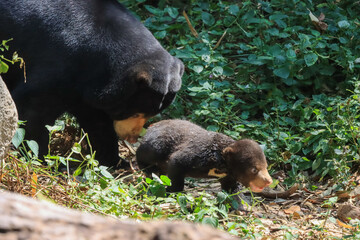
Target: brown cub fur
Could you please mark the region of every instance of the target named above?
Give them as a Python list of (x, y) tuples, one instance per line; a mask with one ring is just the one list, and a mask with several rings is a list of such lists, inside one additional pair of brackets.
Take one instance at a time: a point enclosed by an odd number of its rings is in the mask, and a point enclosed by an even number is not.
[(153, 172), (157, 174), (167, 174), (173, 183), (168, 190), (174, 192), (183, 190), (185, 176), (200, 178), (220, 177), (219, 180), (223, 189), (231, 193), (238, 189), (238, 181), (255, 192), (261, 192), (263, 188), (271, 184), (272, 180), (267, 170), (267, 164), (265, 156), (261, 148), (255, 141), (248, 139), (244, 139), (236, 141), (224, 134), (208, 131), (188, 121), (180, 120), (164, 120), (152, 125), (147, 131), (136, 153), (136, 157), (139, 167), (149, 175)]

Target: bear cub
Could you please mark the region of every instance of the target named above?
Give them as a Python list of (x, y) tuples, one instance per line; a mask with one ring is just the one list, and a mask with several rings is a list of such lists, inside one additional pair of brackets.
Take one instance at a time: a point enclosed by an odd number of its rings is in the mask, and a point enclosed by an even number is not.
[(235, 192), (239, 190), (238, 182), (249, 188), (254, 192), (260, 192), (272, 183), (272, 179), (267, 170), (267, 164), (265, 156), (259, 145), (255, 141), (248, 139), (244, 139), (236, 141), (229, 137), (220, 133), (208, 131), (188, 121), (180, 120), (163, 120), (149, 127), (136, 153), (137, 162), (140, 168), (148, 175), (152, 173), (168, 175), (173, 184), (167, 190), (173, 192), (182, 191), (184, 188), (184, 177), (205, 178), (219, 177), (222, 189), (228, 192)]

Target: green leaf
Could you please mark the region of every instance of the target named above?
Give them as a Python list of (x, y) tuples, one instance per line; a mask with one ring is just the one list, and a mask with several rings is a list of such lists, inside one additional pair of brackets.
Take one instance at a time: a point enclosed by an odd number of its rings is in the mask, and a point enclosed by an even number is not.
[(276, 24), (281, 28), (286, 28), (287, 26), (287, 25), (284, 21), (279, 19), (280, 20), (275, 20)]
[(283, 81), (286, 85), (291, 86), (295, 85), (299, 82), (292, 78), (282, 78), (282, 83)]
[(59, 160), (63, 165), (67, 166), (67, 162), (65, 158), (60, 156), (59, 159)]
[(36, 141), (32, 140), (28, 140), (30, 141), (26, 141), (26, 142), (28, 146), (35, 156), (37, 158), (38, 158), (39, 150), (39, 146)]
[(2, 41), (1, 45), (5, 47), (6, 50), (9, 50), (9, 47), (8, 42), (13, 40), (13, 38), (6, 40), (2, 40)]
[(152, 177), (153, 181), (157, 182), (158, 183), (163, 184), (162, 180), (154, 173), (152, 173)]
[(179, 13), (177, 9), (172, 7), (166, 7), (165, 10), (169, 15), (170, 17), (175, 18), (179, 15)]
[(150, 186), (150, 190), (153, 195), (157, 197), (165, 197), (166, 195), (166, 190), (164, 186), (159, 184), (155, 184)]
[(9, 67), (6, 63), (0, 60), (0, 75), (2, 73), (6, 73), (8, 71)]
[(215, 132), (219, 130), (219, 127), (214, 125), (209, 125), (209, 127), (208, 125), (206, 129), (209, 131), (214, 131)]
[(284, 19), (290, 17), (284, 14), (272, 14), (274, 15), (270, 15), (269, 18), (271, 21), (275, 20), (279, 20)]
[(80, 154), (81, 152), (81, 145), (79, 143), (75, 142), (72, 148), (72, 151), (75, 153)]
[(282, 55), (277, 55), (274, 60), (275, 65), (283, 65), (286, 61), (286, 57)]
[(283, 51), (280, 45), (278, 44), (276, 44), (274, 45), (268, 48), (270, 49), (268, 50), (270, 55), (274, 57), (278, 56), (283, 54)]
[(187, 204), (187, 199), (186, 197), (181, 195), (181, 196), (178, 197), (177, 201), (180, 206), (181, 210), (186, 213), (188, 213)]
[(347, 28), (351, 25), (350, 24), (347, 20), (343, 20), (338, 22), (338, 26), (341, 28)]
[(223, 69), (223, 75), (227, 76), (231, 76), (234, 75), (235, 72), (234, 72), (233, 68), (232, 68), (228, 66), (224, 66)]
[(243, 111), (240, 116), (242, 119), (248, 119), (250, 113), (248, 112), (250, 111)]
[(276, 28), (271, 28), (267, 30), (268, 33), (273, 36), (279, 36), (279, 30)]
[(342, 44), (344, 44), (348, 43), (348, 39), (344, 38), (345, 37), (340, 37), (339, 40)]
[(99, 166), (100, 172), (105, 178), (110, 179), (114, 179), (114, 177), (107, 171), (108, 167), (103, 166)]
[(200, 65), (195, 65), (190, 68), (197, 73), (201, 73), (203, 71), (204, 67)]
[(334, 149), (334, 153), (338, 155), (342, 155), (343, 153), (343, 151), (339, 149)]
[(269, 186), (269, 188), (273, 188), (272, 189), (276, 187), (280, 182), (278, 179), (273, 179), (272, 185), (271, 183)]
[(215, 66), (217, 67), (213, 68), (213, 72), (215, 76), (219, 76), (223, 74), (223, 68), (219, 66)]
[(312, 165), (312, 169), (313, 171), (317, 169), (321, 164), (322, 163), (322, 159), (320, 157), (318, 158), (314, 161), (313, 161)]
[(217, 197), (217, 201), (220, 203), (222, 203), (226, 200), (227, 196), (224, 192), (218, 192)]
[(171, 180), (165, 175), (161, 175), (160, 178), (163, 183), (163, 185), (167, 186), (171, 186)]
[(296, 58), (296, 54), (294, 50), (290, 49), (288, 49), (286, 53), (286, 56), (290, 59), (292, 59)]
[(318, 55), (314, 53), (309, 53), (305, 55), (304, 58), (305, 62), (307, 66), (311, 66), (315, 64), (318, 59)]
[(162, 16), (163, 14), (163, 10), (159, 9), (149, 5), (145, 5), (144, 7), (151, 13), (158, 16)]
[(63, 121), (56, 121), (54, 125), (52, 126), (47, 125), (45, 126), (49, 132), (58, 131), (63, 131), (65, 128), (65, 122)]
[(196, 58), (196, 55), (192, 52), (185, 50), (176, 50), (175, 53), (177, 58), (183, 59), (187, 59)]
[(201, 14), (202, 20), (204, 23), (205, 24), (209, 26), (213, 25), (215, 22), (215, 21), (214, 17), (210, 14), (206, 12), (202, 12)]
[(161, 39), (165, 38), (166, 34), (166, 32), (164, 29), (163, 31), (155, 32), (154, 35), (157, 39)]
[(82, 172), (82, 168), (80, 167), (78, 167), (73, 174), (74, 177), (79, 176)]
[(206, 224), (216, 228), (218, 225), (218, 220), (216, 218), (210, 217), (204, 217), (201, 223), (204, 224)]
[(328, 76), (332, 76), (335, 72), (336, 71), (335, 67), (334, 67), (330, 65), (322, 65), (319, 69), (319, 73), (322, 75)]
[(288, 78), (290, 74), (290, 71), (288, 67), (283, 67), (281, 68), (276, 69), (272, 72), (277, 76), (283, 78)]
[(232, 15), (237, 16), (239, 13), (239, 9), (238, 5), (230, 5), (229, 8), (229, 13)]
[(100, 185), (101, 189), (103, 189), (107, 188), (108, 184), (108, 183), (104, 178), (100, 178)]
[(295, 154), (301, 150), (302, 146), (302, 144), (300, 143), (296, 143), (291, 147), (290, 152), (294, 154)]
[(16, 147), (14, 148), (18, 148), (24, 139), (25, 135), (25, 129), (21, 128), (18, 128), (16, 131), (14, 136), (12, 140), (12, 144)]

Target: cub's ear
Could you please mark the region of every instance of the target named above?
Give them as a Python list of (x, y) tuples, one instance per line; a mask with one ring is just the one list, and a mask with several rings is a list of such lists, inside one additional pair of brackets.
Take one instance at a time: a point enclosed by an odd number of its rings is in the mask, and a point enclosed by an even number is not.
[(231, 146), (229, 146), (224, 149), (223, 149), (222, 153), (224, 160), (226, 164), (226, 165), (230, 166), (234, 165), (232, 163), (234, 158), (233, 156), (235, 151), (234, 150)]
[(234, 149), (233, 148), (229, 146), (230, 147), (225, 147), (227, 148), (223, 149), (222, 154), (226, 157), (227, 157), (234, 153)]

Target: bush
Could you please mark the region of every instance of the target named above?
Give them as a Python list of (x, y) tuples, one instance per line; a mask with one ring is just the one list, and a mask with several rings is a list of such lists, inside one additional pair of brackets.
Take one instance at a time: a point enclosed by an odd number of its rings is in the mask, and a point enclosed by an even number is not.
[(202, 125), (209, 130), (224, 132), (234, 138), (251, 137), (263, 143), (267, 148), (266, 152), (274, 167), (291, 167), (289, 173), (292, 182), (301, 170), (310, 170), (317, 175), (324, 176), (328, 174), (341, 178), (349, 173), (353, 160), (358, 158), (358, 140), (356, 134), (357, 124), (359, 64), (360, 60), (360, 34), (358, 14), (360, 7), (360, 3), (352, 1), (324, 1), (320, 3), (309, 1), (282, 1), (278, 0), (262, 1), (193, 1), (185, 7), (185, 14), (178, 8), (167, 6), (161, 9), (145, 4), (135, 6), (135, 1), (127, 1), (128, 6), (144, 19), (144, 23), (173, 55), (181, 59), (186, 66), (182, 89), (173, 105), (166, 113), (170, 118), (186, 118)]

